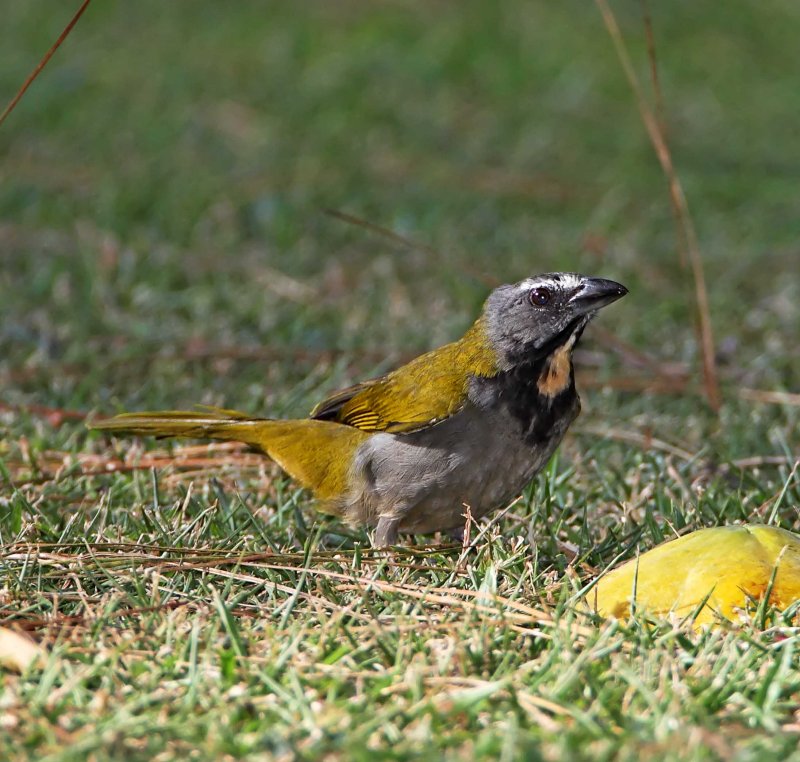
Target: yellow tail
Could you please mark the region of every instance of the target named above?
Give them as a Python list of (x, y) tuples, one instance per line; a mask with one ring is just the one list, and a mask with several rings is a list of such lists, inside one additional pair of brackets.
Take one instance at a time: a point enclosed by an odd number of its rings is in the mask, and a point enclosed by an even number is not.
[(113, 433), (124, 433), (154, 436), (159, 438), (170, 437), (200, 438), (242, 441), (251, 444), (248, 439), (242, 437), (257, 421), (265, 419), (253, 419), (235, 411), (211, 408), (200, 411), (164, 411), (129, 413), (123, 413), (112, 418), (93, 421), (88, 425), (91, 429), (109, 431)]
[(125, 433), (141, 435), (239, 441), (254, 447), (271, 458), (303, 486), (311, 490), (319, 500), (337, 503), (346, 495), (351, 479), (351, 466), (356, 450), (371, 434), (339, 423), (309, 419), (277, 420), (250, 417), (237, 411), (209, 408), (197, 411), (167, 411), (127, 413), (89, 423), (89, 428), (119, 434)]

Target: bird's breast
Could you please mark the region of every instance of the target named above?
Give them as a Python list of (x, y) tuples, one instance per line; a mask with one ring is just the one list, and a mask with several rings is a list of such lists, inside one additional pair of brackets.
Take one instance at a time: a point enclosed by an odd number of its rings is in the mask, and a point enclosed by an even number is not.
[(428, 532), (461, 525), (467, 505), (475, 518), (512, 500), (548, 461), (577, 412), (577, 395), (556, 395), (555, 404), (544, 404), (535, 386), (514, 384), (482, 386), (484, 378), (470, 394), (470, 401), (462, 410), (444, 421), (417, 432), (396, 435), (384, 432), (373, 435), (360, 447), (356, 457), (357, 497), (352, 504), (351, 517), (360, 522), (373, 523), (377, 516), (389, 514), (402, 518), (401, 531)]
[(470, 391), (470, 396), (475, 405), (481, 409), (505, 420), (509, 429), (517, 432), (527, 445), (534, 448), (548, 445), (552, 440), (559, 441), (580, 410), (580, 401), (575, 388), (574, 376), (569, 348), (564, 347), (537, 363), (515, 368), (488, 379), (473, 379)]

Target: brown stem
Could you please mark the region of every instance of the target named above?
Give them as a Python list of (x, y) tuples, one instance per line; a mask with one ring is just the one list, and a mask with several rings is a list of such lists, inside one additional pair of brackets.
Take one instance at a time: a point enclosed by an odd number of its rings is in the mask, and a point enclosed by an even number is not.
[(27, 78), (14, 97), (0, 116), (0, 126), (13, 110), (29, 87), (36, 78), (58, 48), (64, 41), (88, 6), (91, 0), (84, 0), (78, 10), (63, 30), (55, 42), (40, 61), (36, 67)]
[(708, 297), (703, 267), (696, 234), (682, 186), (675, 170), (670, 152), (658, 120), (646, 101), (615, 16), (606, 0), (595, 0), (616, 50), (619, 59), (635, 97), (640, 115), (668, 183), (670, 198), (679, 227), (679, 240), (687, 253), (694, 282), (694, 293), (697, 311), (703, 367), (704, 386), (708, 403), (716, 412), (720, 405), (720, 394)]

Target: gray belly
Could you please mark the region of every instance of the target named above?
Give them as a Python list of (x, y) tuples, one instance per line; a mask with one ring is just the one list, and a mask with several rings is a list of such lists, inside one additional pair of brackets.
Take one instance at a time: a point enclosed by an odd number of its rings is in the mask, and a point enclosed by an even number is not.
[(576, 397), (574, 408), (554, 423), (546, 438), (533, 443), (526, 441), (518, 421), (505, 408), (485, 410), (470, 404), (463, 410), (445, 421), (418, 432), (400, 435), (377, 433), (361, 446), (355, 458), (354, 488), (344, 512), (351, 521), (374, 526), (381, 517), (398, 517), (400, 531), (418, 533), (449, 529), (463, 525), (467, 507), (476, 518), (509, 503), (546, 464), (578, 411), (579, 404)]

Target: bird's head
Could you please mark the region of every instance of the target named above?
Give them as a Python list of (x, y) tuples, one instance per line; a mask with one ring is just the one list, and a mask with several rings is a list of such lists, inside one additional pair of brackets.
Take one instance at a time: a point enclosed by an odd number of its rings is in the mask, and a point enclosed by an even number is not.
[(624, 286), (611, 280), (589, 277), (574, 273), (549, 273), (528, 278), (515, 284), (500, 286), (491, 293), (484, 306), (483, 321), (487, 336), (502, 365), (510, 367), (544, 357), (567, 344), (571, 350), (587, 324), (598, 310), (624, 296), (628, 292)]

